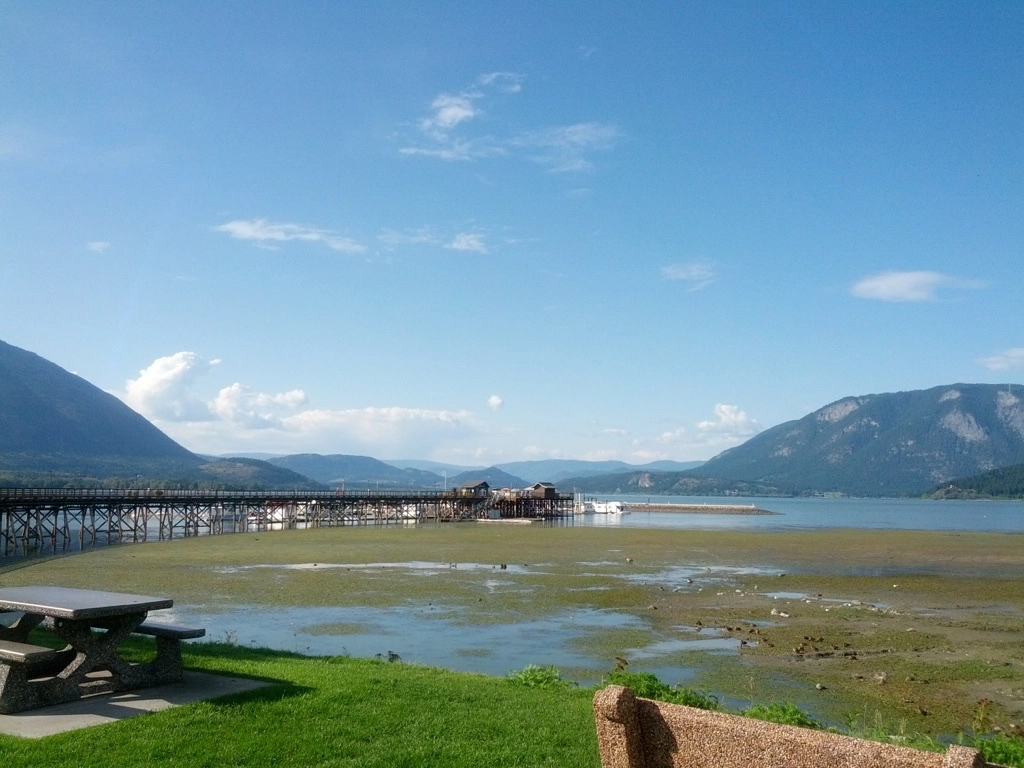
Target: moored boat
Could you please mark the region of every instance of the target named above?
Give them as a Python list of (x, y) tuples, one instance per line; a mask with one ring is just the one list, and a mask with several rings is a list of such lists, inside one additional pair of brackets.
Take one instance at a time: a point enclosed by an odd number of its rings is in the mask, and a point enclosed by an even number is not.
[(616, 501), (585, 500), (582, 504), (582, 508), (583, 514), (606, 514), (615, 515), (628, 514), (628, 510), (625, 509), (622, 502)]

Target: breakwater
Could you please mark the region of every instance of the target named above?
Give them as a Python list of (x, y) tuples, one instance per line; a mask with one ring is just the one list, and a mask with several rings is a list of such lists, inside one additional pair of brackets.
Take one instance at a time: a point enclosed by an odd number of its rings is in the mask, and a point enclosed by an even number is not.
[(749, 515), (775, 515), (779, 513), (763, 509), (753, 505), (707, 504), (663, 503), (641, 502), (625, 502), (622, 507), (631, 512), (668, 512), (698, 514)]

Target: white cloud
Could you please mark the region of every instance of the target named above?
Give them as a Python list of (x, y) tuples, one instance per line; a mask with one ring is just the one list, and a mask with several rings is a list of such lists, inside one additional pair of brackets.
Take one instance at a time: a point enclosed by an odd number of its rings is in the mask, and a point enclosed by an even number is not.
[(473, 134), (472, 126), (483, 113), (480, 103), (497, 93), (509, 95), (522, 91), (522, 77), (515, 72), (493, 72), (479, 76), (471, 89), (456, 94), (442, 93), (431, 102), (430, 114), (416, 122), (421, 134), (420, 138), (399, 150), (402, 154), (430, 157), (447, 161), (464, 161), (520, 153), (556, 172), (581, 171), (593, 167), (588, 155), (596, 151), (611, 149), (622, 134), (615, 126), (597, 122), (582, 122), (570, 125), (542, 127), (504, 137), (480, 133)]
[(417, 445), (430, 445), (446, 434), (450, 435), (463, 430), (474, 417), (470, 412), (396, 407), (367, 407), (359, 409), (333, 410), (305, 410), (283, 420), (284, 429), (300, 434), (304, 442), (320, 445), (342, 445), (355, 443), (366, 448), (381, 448), (414, 450)]
[(611, 125), (595, 122), (589, 122), (563, 126), (548, 127), (522, 133), (511, 141), (511, 145), (525, 150), (535, 162), (548, 166), (552, 172), (588, 171), (594, 165), (586, 156), (595, 151), (610, 150), (621, 135), (618, 129)]
[(698, 423), (697, 428), (702, 434), (722, 434), (727, 435), (731, 438), (745, 438), (757, 433), (760, 429), (756, 421), (750, 418), (747, 413), (735, 405), (717, 404), (714, 409), (716, 418), (711, 421), (702, 421)]
[(658, 438), (660, 442), (667, 443), (676, 443), (683, 442), (687, 437), (689, 433), (685, 427), (676, 428), (678, 429), (663, 432)]
[(718, 278), (713, 263), (703, 260), (690, 262), (668, 265), (661, 269), (662, 279), (666, 280), (683, 282), (688, 284), (687, 290), (692, 292), (704, 289), (711, 285)]
[(195, 393), (199, 379), (213, 369), (220, 361), (205, 361), (193, 352), (181, 352), (158, 359), (127, 384), (121, 399), (191, 450), (212, 454), (251, 450), (290, 453), (306, 452), (343, 453), (384, 451), (412, 455), (429, 455), (445, 441), (458, 440), (477, 434), (476, 416), (468, 411), (397, 407), (370, 407), (338, 410), (305, 408), (309, 400), (303, 390), (295, 389), (277, 394), (265, 394), (238, 382), (222, 388), (209, 403)]
[(851, 287), (851, 295), (860, 298), (893, 302), (923, 302), (938, 300), (937, 291), (942, 288), (976, 289), (984, 286), (984, 282), (958, 279), (944, 274), (932, 271), (888, 271), (865, 277)]
[(489, 407), (493, 410), (497, 410), (501, 408), (504, 403), (503, 398), (497, 395), (493, 395), (488, 398), (487, 403)]
[(406, 245), (437, 243), (438, 239), (429, 228), (424, 227), (416, 230), (401, 232), (389, 229), (382, 232), (378, 235), (378, 240), (388, 248), (393, 249)]
[(658, 438), (659, 443), (673, 445), (678, 453), (694, 457), (708, 458), (707, 454), (710, 449), (715, 453), (738, 444), (760, 431), (759, 424), (738, 406), (718, 403), (714, 408), (715, 418), (698, 422), (693, 431), (683, 427), (663, 432)]
[[(518, 92), (518, 77), (512, 73), (493, 73), (478, 77), (476, 85), (484, 87), (455, 94), (441, 93), (431, 103), (431, 114), (421, 119), (417, 123), (425, 139), (431, 142), (431, 146), (425, 147), (417, 146), (405, 147), (400, 150), (404, 154), (429, 156), (449, 161), (466, 160), (491, 154), (493, 150), (488, 140), (470, 140), (452, 135), (455, 129), (479, 116), (482, 112), (476, 103), (485, 97), (487, 89), (499, 89), (507, 93)], [(510, 87), (509, 83), (515, 83), (515, 88)]]
[(298, 389), (275, 395), (254, 392), (248, 387), (239, 383), (235, 383), (220, 390), (217, 396), (209, 405), (210, 411), (223, 420), (254, 429), (281, 427), (283, 423), (279, 413), (283, 411), (292, 411), (305, 404), (307, 400), (306, 394)]
[(291, 241), (318, 242), (337, 252), (358, 253), (365, 251), (366, 247), (354, 240), (336, 234), (328, 230), (318, 229), (292, 223), (270, 222), (265, 219), (250, 219), (246, 220), (236, 220), (214, 227), (214, 231), (223, 232), (234, 238), (254, 243), (262, 247), (275, 249), (276, 244)]
[[(459, 232), (452, 235), (442, 234), (437, 229), (426, 227), (420, 229), (403, 231), (387, 230), (378, 235), (378, 239), (387, 250), (394, 250), (402, 247), (419, 245), (434, 246), (440, 246), (447, 249), (485, 254), (489, 253), (489, 248), (485, 239), (487, 235), (477, 232)], [(517, 241), (506, 239), (504, 243), (516, 244)]]
[(425, 118), (420, 121), (420, 128), (427, 134), (440, 141), (446, 138), (450, 130), (459, 124), (475, 117), (479, 113), (472, 102), (480, 96), (475, 94), (452, 95), (446, 94), (441, 94), (432, 102), (431, 106), (433, 113), (430, 118)]
[(206, 404), (192, 393), (192, 386), (198, 378), (213, 368), (220, 361), (216, 360), (207, 362), (194, 353), (185, 351), (159, 358), (140, 373), (139, 377), (126, 382), (124, 400), (132, 408), (147, 418), (173, 422), (206, 421), (216, 418)]
[(977, 362), (992, 371), (1008, 371), (1024, 368), (1024, 347), (1010, 348), (991, 356), (980, 358)]
[(474, 233), (459, 233), (444, 247), (455, 250), (474, 252), (486, 254), (488, 250), (482, 235)]
[(602, 434), (609, 436), (618, 437), (624, 437), (629, 435), (628, 430), (620, 428), (607, 428), (602, 430)]
[(403, 154), (425, 156), (447, 161), (467, 161), (500, 154), (504, 154), (504, 150), (496, 145), (489, 139), (470, 141), (458, 139), (454, 140), (446, 139), (444, 146), (421, 147), (404, 147), (399, 151)]
[(479, 76), (476, 83), (481, 86), (492, 86), (505, 93), (512, 94), (520, 92), (522, 89), (521, 83), (523, 78), (517, 73), (511, 72), (494, 72)]
[(95, 253), (103, 253), (111, 247), (111, 243), (104, 241), (94, 241), (87, 243), (87, 249)]

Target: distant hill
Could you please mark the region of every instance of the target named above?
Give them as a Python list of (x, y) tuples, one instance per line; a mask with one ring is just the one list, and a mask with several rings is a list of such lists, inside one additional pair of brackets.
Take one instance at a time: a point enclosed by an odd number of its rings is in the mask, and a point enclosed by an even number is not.
[(34, 455), (6, 455), (0, 455), (0, 487), (63, 488), (193, 488), (243, 490), (248, 489), (271, 490), (318, 489), (324, 487), (302, 475), (251, 459), (222, 459), (174, 462), (162, 460), (138, 460), (82, 457), (56, 454)]
[(946, 499), (971, 498), (1024, 499), (1024, 464), (1017, 464), (964, 478), (957, 478), (935, 489), (931, 495), (935, 498)]
[(483, 470), (474, 470), (447, 478), (448, 489), (470, 482), (486, 481), (491, 488), (524, 488), (531, 484), (521, 478), (510, 474), (496, 467), (490, 467)]
[(240, 489), (253, 488), (277, 490), (310, 490), (321, 489), (323, 485), (300, 473), (284, 468), (279, 467), (262, 460), (247, 458), (221, 458), (214, 461), (202, 464), (199, 469), (205, 485), (215, 485), (228, 489)]
[(114, 396), (36, 354), (0, 341), (0, 484), (9, 487), (191, 487), (276, 488), (309, 487), (312, 481), (256, 461), (212, 460), (194, 454), (178, 444)]
[(620, 461), (596, 461), (553, 459), (503, 463), (496, 465), (498, 469), (523, 478), (530, 484), (537, 482), (547, 482), (558, 483), (570, 478), (574, 478), (637, 471), (681, 471), (701, 466), (702, 462), (686, 462), (660, 461), (642, 465), (633, 465)]
[[(698, 467), (704, 462), (690, 462), (658, 461), (643, 465), (633, 465), (620, 461), (596, 461), (557, 459), (547, 459), (500, 463), (494, 467), (523, 481), (523, 487), (538, 482), (564, 483), (568, 479), (634, 471), (681, 471)], [(485, 471), (486, 467), (468, 467), (421, 460), (388, 460), (387, 463), (399, 468), (415, 468), (429, 471), (437, 475), (446, 472), (449, 478), (457, 476), (474, 477)]]
[(416, 469), (401, 469), (367, 456), (344, 455), (296, 454), (268, 459), (270, 464), (297, 472), (326, 485), (338, 487), (343, 485), (350, 488), (427, 489), (442, 488), (443, 478), (436, 474)]
[(764, 482), (732, 480), (695, 476), (687, 472), (667, 472), (634, 471), (622, 473), (613, 473), (570, 478), (560, 481), (559, 486), (560, 491), (594, 494), (704, 496), (787, 496), (796, 494), (795, 489)]
[(416, 469), (430, 472), (440, 477), (445, 473), (450, 476), (476, 470), (482, 470), (486, 468), (484, 465), (469, 466), (425, 460), (407, 459), (383, 459), (384, 462), (398, 468), (405, 468)]
[(687, 475), (760, 483), (808, 492), (833, 492), (869, 496), (894, 496), (921, 493), (947, 481), (1024, 461), (1024, 401), (1007, 385), (955, 384), (915, 391), (847, 397), (826, 406), (798, 420), (787, 422), (762, 432), (741, 445), (721, 453)]
[(665, 460), (661, 460), (638, 466), (635, 469), (647, 471), (666, 472), (685, 471), (702, 467), (705, 461), (698, 461), (680, 462)]

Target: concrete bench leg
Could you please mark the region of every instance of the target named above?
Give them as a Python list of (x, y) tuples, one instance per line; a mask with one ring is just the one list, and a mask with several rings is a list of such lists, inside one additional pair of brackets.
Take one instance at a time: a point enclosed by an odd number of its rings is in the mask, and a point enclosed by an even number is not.
[(156, 645), (156, 655), (152, 661), (131, 665), (130, 669), (122, 676), (130, 688), (144, 688), (169, 683), (180, 682), (183, 676), (183, 664), (180, 640), (176, 638), (160, 637), (154, 637)]
[(159, 682), (177, 682), (181, 680), (183, 675), (183, 663), (181, 649), (181, 642), (177, 638), (155, 637), (157, 652), (152, 664), (154, 674)]
[(0, 714), (12, 714), (40, 706), (38, 692), (28, 681), (28, 664), (0, 664)]

